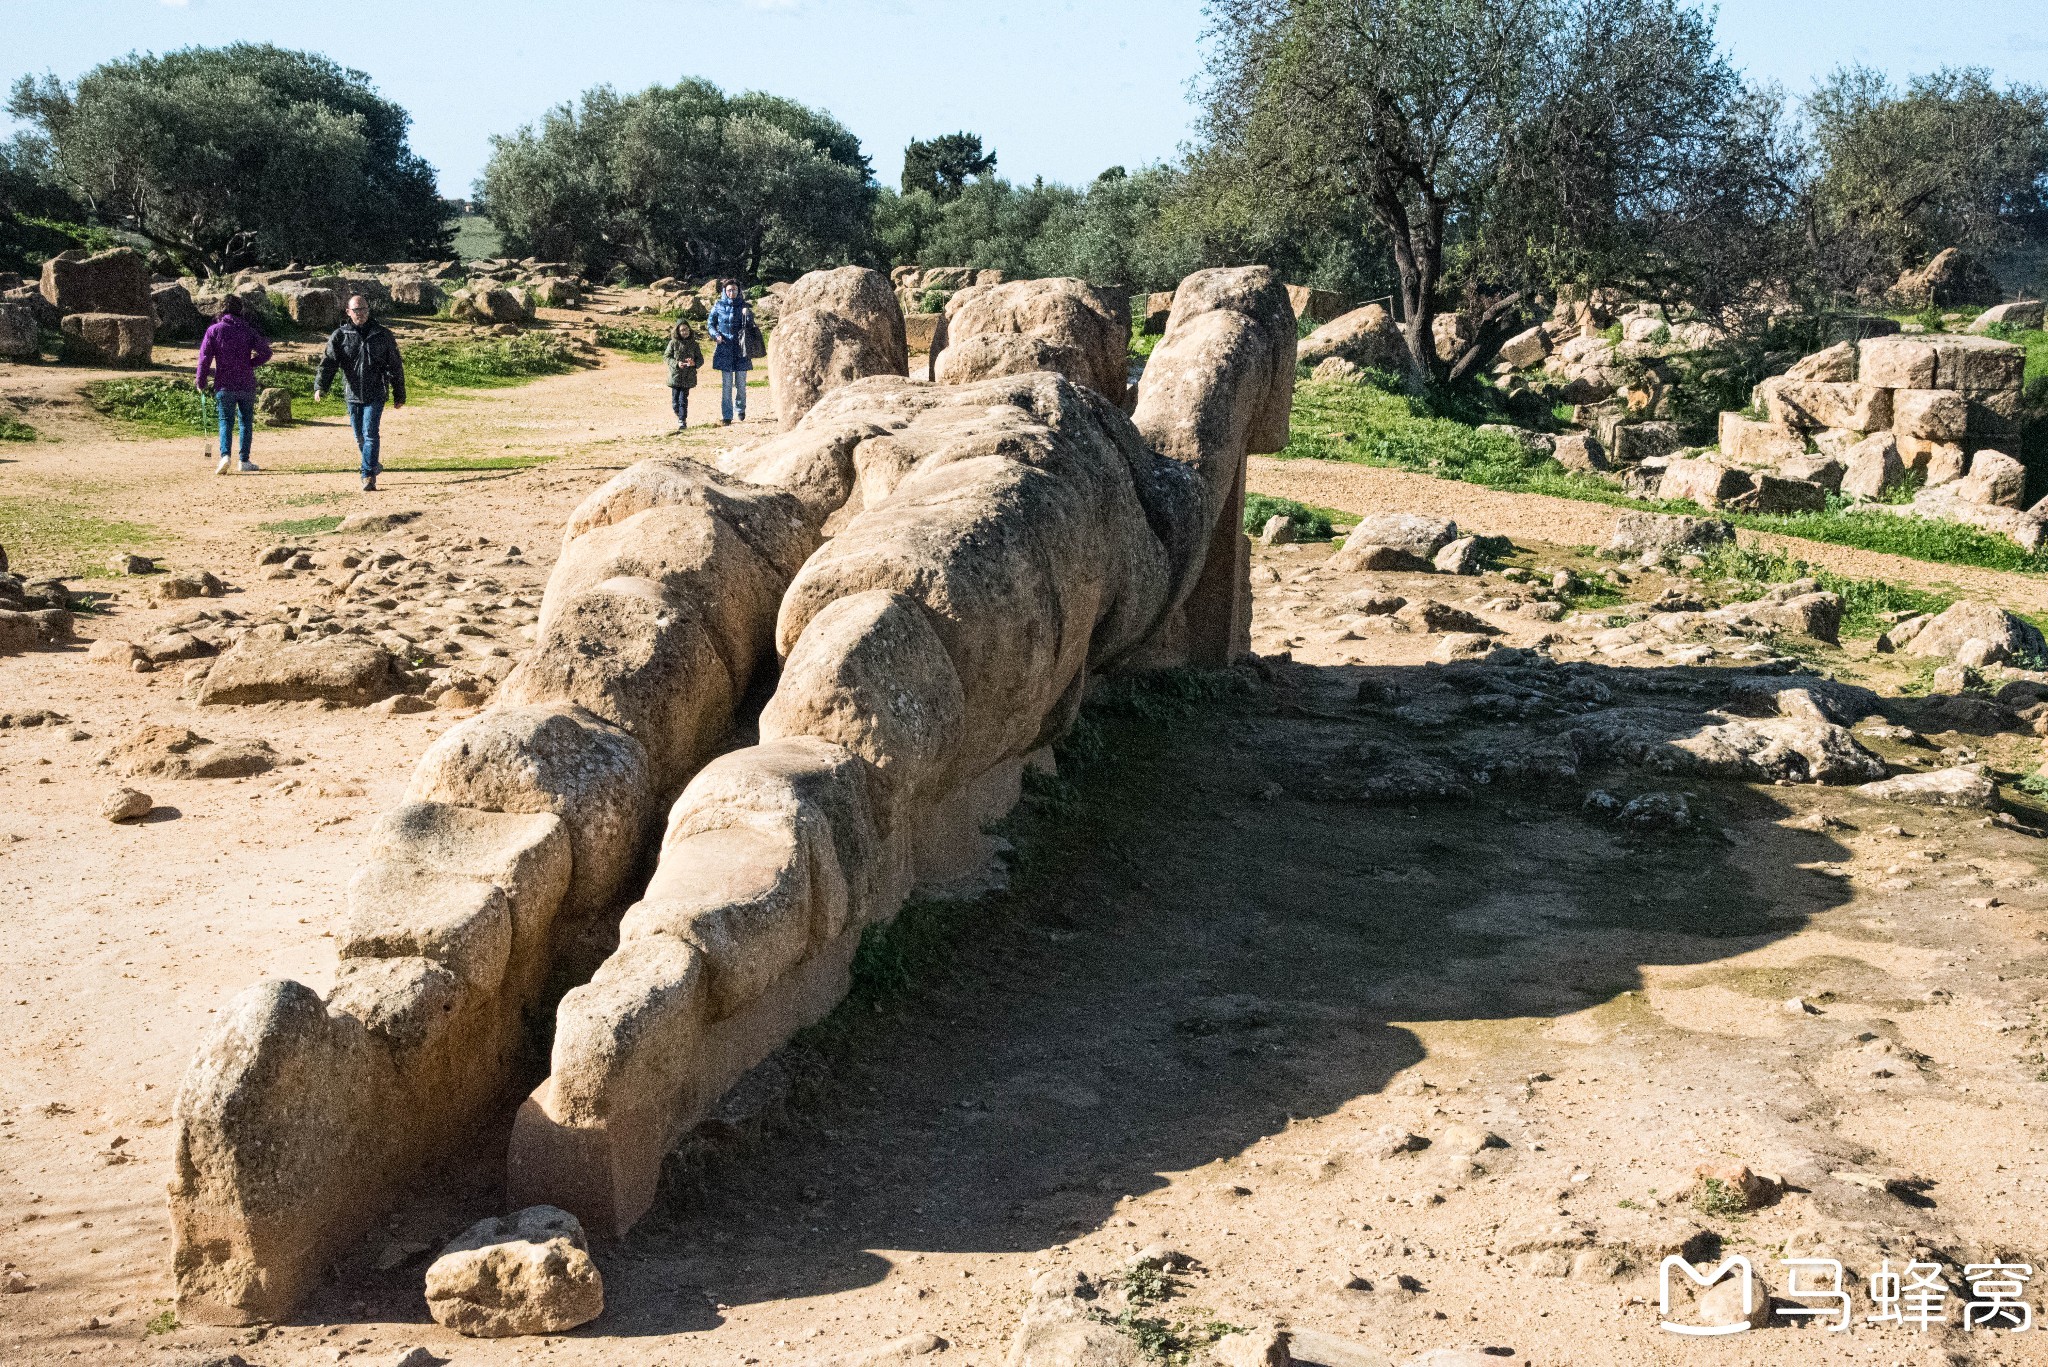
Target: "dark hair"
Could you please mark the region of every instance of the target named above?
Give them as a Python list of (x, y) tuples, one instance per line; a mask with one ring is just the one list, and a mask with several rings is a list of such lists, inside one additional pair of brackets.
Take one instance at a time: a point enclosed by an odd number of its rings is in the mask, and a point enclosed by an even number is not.
[(223, 314), (238, 317), (243, 317), (245, 309), (245, 303), (239, 295), (230, 294), (223, 301), (222, 310)]

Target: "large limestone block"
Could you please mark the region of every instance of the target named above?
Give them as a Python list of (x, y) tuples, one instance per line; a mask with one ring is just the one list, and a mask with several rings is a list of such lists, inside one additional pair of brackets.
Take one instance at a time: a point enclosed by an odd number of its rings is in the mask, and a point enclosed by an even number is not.
[(1173, 302), (1173, 291), (1148, 293), (1141, 329), (1145, 335), (1155, 336), (1162, 333), (1170, 314)]
[(158, 337), (180, 340), (197, 340), (203, 333), (208, 323), (206, 316), (200, 312), (190, 293), (183, 284), (176, 282), (153, 285), (151, 291), (151, 312), (155, 322), (155, 332)]
[(1539, 365), (1549, 353), (1551, 347), (1548, 332), (1540, 325), (1525, 330), (1511, 337), (1502, 346), (1499, 353), (1500, 359), (1517, 370), (1526, 369)]
[(1338, 317), (1344, 312), (1344, 297), (1333, 291), (1298, 285), (1287, 285), (1287, 290), (1291, 306), (1297, 318), (1316, 324), (1322, 324)]
[(2016, 509), (2023, 506), (2026, 472), (2024, 465), (2019, 460), (1989, 449), (1977, 452), (1973, 457), (1968, 474), (1954, 486), (1956, 497), (1968, 502)]
[(1849, 497), (1868, 500), (1879, 498), (1903, 481), (1905, 471), (1896, 440), (1890, 433), (1877, 433), (1852, 447), (1845, 453), (1840, 492)]
[(1997, 304), (1985, 310), (1965, 330), (1973, 334), (1985, 333), (1995, 326), (2006, 326), (2025, 329), (2038, 329), (2043, 325), (2044, 306), (2041, 300), (2022, 300)]
[(854, 265), (807, 273), (792, 285), (783, 303), (785, 324), (793, 313), (816, 308), (840, 316), (865, 336), (887, 369), (875, 373), (904, 374), (908, 364), (902, 311), (887, 278), (874, 270)]
[(912, 312), (904, 314), (906, 350), (912, 355), (932, 353), (941, 325), (945, 322), (943, 313)]
[(541, 1205), (477, 1223), (452, 1240), (426, 1272), (425, 1293), (429, 1310), (438, 1323), (472, 1337), (494, 1338), (561, 1333), (596, 1319), (604, 1309), (603, 1278), (589, 1255), (584, 1229), (569, 1212)]
[(39, 353), (40, 327), (34, 312), (26, 305), (7, 302), (0, 304), (0, 360), (35, 360)]
[(1330, 561), (1330, 568), (1337, 572), (1350, 572), (1367, 567), (1362, 561), (1374, 546), (1392, 550), (1412, 561), (1415, 569), (1428, 569), (1435, 555), (1459, 536), (1456, 524), (1449, 520), (1416, 514), (1398, 513), (1379, 513), (1362, 518)]
[(2028, 622), (1999, 607), (1982, 601), (1962, 600), (1939, 613), (1905, 645), (1907, 654), (1953, 658), (1971, 640), (1983, 641), (1992, 650), (1988, 662), (2037, 661), (2048, 657), (2048, 640)]
[(382, 647), (358, 639), (334, 637), (288, 642), (264, 641), (252, 635), (241, 638), (219, 657), (201, 685), (197, 700), (203, 705), (226, 705), (284, 701), (329, 701), (364, 707), (397, 690), (401, 681), (397, 663)]
[(461, 805), (489, 812), (555, 815), (566, 827), (572, 854), (573, 879), (566, 910), (579, 917), (607, 908), (633, 862), (641, 832), (647, 828), (650, 797), (645, 749), (624, 731), (571, 704), (495, 706), (452, 728), (429, 748), (414, 772), (406, 797), (407, 802)]
[(1754, 489), (1754, 479), (1747, 473), (1707, 459), (1674, 459), (1667, 466), (1658, 488), (1658, 496), (1663, 499), (1686, 499), (1705, 507), (1715, 507), (1737, 500)]
[(1936, 357), (1936, 383), (1928, 387), (1957, 390), (1969, 395), (2020, 389), (2024, 377), (2025, 349), (2017, 344), (1980, 336), (1941, 334), (1924, 339)]
[[(1128, 388), (1128, 302), (1075, 278), (1050, 278), (978, 288), (961, 306), (947, 310), (945, 350), (935, 357), (934, 376), (940, 383), (964, 383), (994, 375), (1028, 373), (1023, 369), (994, 369), (999, 360), (1034, 369), (1053, 369), (1122, 407)], [(1042, 343), (1051, 350), (984, 343), (971, 365), (956, 361), (953, 353), (974, 338), (989, 336), (1018, 336)], [(1059, 365), (1036, 364), (1045, 357), (1058, 357)]]
[(1725, 459), (1747, 465), (1774, 466), (1786, 460), (1805, 454), (1805, 442), (1797, 432), (1776, 422), (1759, 422), (1743, 417), (1740, 413), (1724, 411), (1719, 417), (1719, 448)]
[(1894, 389), (1930, 389), (1945, 387), (1937, 384), (1937, 363), (1935, 351), (1926, 338), (1919, 336), (1896, 335), (1864, 339), (1859, 346), (1858, 378), (1865, 384)]
[(786, 315), (769, 337), (769, 358), (779, 420), (784, 431), (793, 427), (826, 393), (867, 375), (901, 375), (907, 363), (897, 363), (894, 350), (876, 344), (872, 332), (846, 316), (823, 308), (797, 310)]
[(40, 286), (42, 297), (63, 314), (94, 313), (125, 315), (152, 315), (151, 276), (146, 259), (132, 248), (119, 247), (87, 257), (70, 251), (44, 262)]
[[(1312, 366), (1338, 356), (1359, 365), (1398, 371), (1406, 364), (1406, 346), (1388, 311), (1378, 304), (1367, 304), (1322, 325), (1298, 343), (1297, 359)], [(1546, 341), (1539, 351), (1526, 332), (1511, 341), (1518, 346), (1518, 354), (1534, 353), (1534, 359), (1521, 364), (1533, 365), (1539, 363), (1550, 350)]]
[(1893, 431), (1899, 435), (1934, 442), (1961, 442), (1967, 433), (1968, 408), (1965, 399), (1954, 391), (1935, 389), (1900, 389), (1893, 392)]
[(147, 366), (151, 360), (155, 326), (153, 313), (120, 314), (95, 312), (67, 314), (60, 325), (68, 358), (84, 363), (128, 368)]
[(815, 544), (814, 528), (836, 533), (835, 518), (845, 510), (858, 481), (854, 452), (863, 441), (887, 435), (890, 429), (867, 418), (840, 420), (810, 416), (793, 431), (721, 454), (719, 462), (720, 471), (742, 480), (786, 491), (797, 508), (806, 533), (804, 551), (787, 570), (792, 575)]
[(1771, 421), (1801, 431), (1832, 428), (1869, 432), (1883, 429), (1892, 425), (1891, 391), (1869, 384), (1787, 380), (1775, 387), (1770, 400)]
[(341, 960), (418, 957), (447, 969), (458, 981), (491, 992), (500, 987), (511, 960), (513, 929), (509, 903), (502, 889), (484, 881), (375, 861), (359, 870), (349, 885), (348, 911), (336, 941)]
[(1796, 381), (1839, 383), (1856, 379), (1857, 350), (1854, 343), (1844, 341), (1800, 359), (1785, 372), (1785, 380)]
[(951, 336), (934, 364), (934, 380), (940, 384), (963, 385), (1003, 376), (1050, 372), (1063, 375), (1079, 384), (1092, 384), (1098, 378), (1088, 358), (1075, 348), (1054, 343), (1042, 337), (1015, 333), (987, 333), (968, 337)]
[(311, 331), (330, 331), (339, 326), (343, 316), (343, 301), (333, 290), (308, 286), (292, 286), (280, 291), (288, 314), (299, 327)]

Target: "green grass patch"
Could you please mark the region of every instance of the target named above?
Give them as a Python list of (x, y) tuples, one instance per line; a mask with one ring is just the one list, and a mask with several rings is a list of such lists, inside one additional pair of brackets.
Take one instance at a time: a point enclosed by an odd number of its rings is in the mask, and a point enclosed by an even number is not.
[(1723, 545), (1701, 553), (1705, 566), (1695, 574), (1735, 581), (1737, 587), (1732, 596), (1737, 602), (1760, 597), (1768, 586), (1811, 577), (1821, 590), (1838, 594), (1844, 601), (1843, 633), (1853, 636), (1875, 635), (1890, 625), (1898, 613), (1937, 613), (1954, 603), (1953, 596), (1895, 585), (1884, 581), (1849, 578), (1777, 551)]
[(2048, 552), (2027, 552), (2008, 539), (1961, 524), (1850, 510), (1837, 499), (1824, 511), (1795, 514), (1749, 514), (1722, 509), (1704, 510), (1687, 500), (1633, 499), (1599, 478), (1567, 471), (1550, 458), (1526, 452), (1512, 437), (1477, 431), (1465, 421), (1438, 415), (1442, 407), (1374, 384), (1312, 382), (1298, 385), (1292, 415), (1292, 438), (1278, 458), (1333, 460), (1404, 469), (1507, 491), (1537, 493), (1646, 511), (1694, 514), (1708, 512), (1742, 527), (1935, 562), (2019, 572), (2048, 572)]
[(661, 359), (665, 353), (669, 331), (640, 326), (611, 324), (599, 324), (596, 330), (598, 344), (605, 348), (622, 352), (636, 359), (649, 360)]
[(104, 519), (76, 505), (41, 497), (0, 496), (0, 544), (6, 547), (17, 571), (69, 577), (104, 577), (104, 561), (114, 551), (147, 551), (161, 542), (164, 534), (151, 524)]
[(333, 530), (344, 519), (339, 514), (301, 519), (264, 522), (258, 524), (258, 530), (284, 536), (304, 536), (321, 534)]
[(460, 215), (450, 221), (454, 229), (453, 250), (458, 259), (466, 261), (502, 258), (504, 249), (501, 235), (489, 218), (481, 215)]
[(1246, 534), (1257, 538), (1272, 517), (1285, 516), (1293, 520), (1296, 539), (1302, 541), (1319, 541), (1331, 539), (1333, 533), (1332, 518), (1354, 521), (1338, 510), (1308, 505), (1289, 499), (1249, 491), (1245, 496), (1243, 526)]
[(0, 441), (33, 442), (38, 435), (34, 427), (9, 413), (0, 412)]

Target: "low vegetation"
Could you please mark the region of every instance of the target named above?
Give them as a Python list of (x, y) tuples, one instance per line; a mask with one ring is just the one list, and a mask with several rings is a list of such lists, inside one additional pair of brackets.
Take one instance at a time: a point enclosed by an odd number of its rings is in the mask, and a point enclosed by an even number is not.
[[(1573, 473), (1502, 434), (1477, 431), (1470, 422), (1490, 420), (1482, 412), (1444, 416), (1443, 401), (1400, 393), (1390, 377), (1371, 378), (1366, 383), (1306, 383), (1298, 386), (1292, 417), (1292, 440), (1278, 457), (1328, 459), (1409, 470), (1506, 491), (1534, 493), (1655, 511), (1698, 514), (1705, 511), (1687, 500), (1635, 500), (1597, 477)], [(1717, 509), (1714, 513), (1742, 527), (1930, 561), (2012, 571), (2048, 572), (2048, 553), (2027, 551), (2005, 538), (1956, 523), (1853, 510), (1837, 499), (1822, 511), (1794, 514), (1750, 514)]]
[(642, 326), (611, 324), (599, 324), (596, 330), (598, 344), (605, 348), (622, 352), (637, 359), (658, 360), (665, 352), (668, 334), (666, 329), (658, 329)]
[(38, 435), (35, 428), (8, 412), (0, 411), (0, 441), (30, 442), (36, 440)]
[(1243, 526), (1246, 535), (1258, 536), (1272, 517), (1285, 516), (1293, 522), (1295, 539), (1299, 541), (1319, 541), (1331, 539), (1333, 532), (1333, 520), (1354, 521), (1339, 510), (1317, 507), (1281, 497), (1251, 492), (1245, 495)]
[(75, 504), (38, 496), (0, 496), (0, 545), (9, 548), (16, 571), (71, 577), (99, 577), (106, 574), (105, 561), (115, 551), (144, 551), (164, 538), (160, 529), (145, 523), (100, 518)]

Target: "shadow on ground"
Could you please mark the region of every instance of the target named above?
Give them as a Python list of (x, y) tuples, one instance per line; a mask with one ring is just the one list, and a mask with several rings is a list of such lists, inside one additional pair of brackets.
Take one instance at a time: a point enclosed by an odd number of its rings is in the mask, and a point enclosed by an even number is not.
[[(605, 1258), (614, 1311), (584, 1333), (648, 1336), (715, 1327), (718, 1305), (821, 1295), (881, 1280), (891, 1261), (869, 1250), (998, 1252), (1046, 1249), (1107, 1222), (1121, 1199), (1244, 1149), (1302, 1116), (1322, 1116), (1382, 1088), (1425, 1055), (1407, 1021), (1493, 1022), (1509, 1039), (1641, 987), (1640, 964), (1705, 964), (1760, 947), (1846, 899), (1844, 886), (1798, 868), (1847, 853), (1828, 835), (1773, 824), (1794, 809), (1757, 784), (1598, 769), (1549, 782), (1483, 785), (1444, 800), (1364, 799), (1339, 779), (1391, 727), (1383, 711), (1357, 705), (1359, 678), (1437, 680), (1432, 670), (1285, 667), (1196, 704), (1139, 691), (1091, 708), (1065, 749), (1062, 778), (1040, 787), (1010, 824), (1017, 849), (1012, 890), (974, 905), (916, 904), (863, 950), (854, 997), (774, 1062), (790, 1085), (765, 1124), (718, 1135), (673, 1160), (658, 1208)], [(350, 1273), (305, 1312), (316, 1323), (347, 1299), (381, 1319), (423, 1319), (418, 1264)], [(1593, 787), (1687, 792), (1694, 818), (1682, 831), (1638, 831), (1585, 812), (1585, 794)], [(495, 1162), (435, 1183), (447, 1219), (493, 1210)], [(1664, 697), (1684, 692), (1683, 670), (1642, 671), (1644, 687)], [(1483, 726), (1433, 730), (1436, 748), (1483, 740)]]

